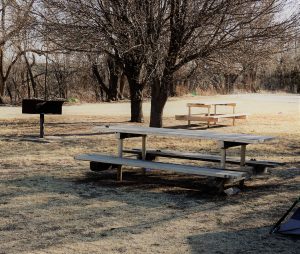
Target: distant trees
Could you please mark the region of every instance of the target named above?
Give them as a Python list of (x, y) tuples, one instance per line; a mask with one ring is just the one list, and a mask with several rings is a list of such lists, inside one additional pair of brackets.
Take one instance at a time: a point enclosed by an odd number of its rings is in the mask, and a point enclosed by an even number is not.
[(300, 56), (299, 39), (295, 39), (297, 40), (292, 41), (287, 45), (289, 48), (273, 56), (272, 60), (265, 64), (265, 68), (260, 74), (261, 77), (260, 86), (261, 87), (267, 90), (281, 90), (294, 93), (300, 93)]
[[(143, 122), (142, 102), (145, 91), (150, 91), (151, 99), (151, 107), (150, 126), (161, 127), (164, 107), (169, 97), (176, 94), (175, 81), (202, 75), (210, 75), (211, 86), (226, 92), (231, 92), (236, 82), (247, 84), (252, 92), (256, 90), (261, 67), (265, 61), (269, 61), (271, 55), (281, 50), (286, 41), (294, 37), (294, 27), (298, 25), (299, 12), (285, 18), (280, 16), (287, 0), (244, 0), (117, 0), (113, 1), (103, 0), (69, 0), (3, 1), (2, 16), (3, 38), (9, 38), (4, 45), (14, 45), (11, 56), (11, 61), (5, 60), (5, 64), (0, 65), (0, 96), (4, 95), (6, 85), (1, 85), (7, 81), (11, 67), (19, 61), (19, 69), (27, 68), (22, 82), (27, 84), (28, 96), (39, 96), (39, 91), (44, 90), (44, 95), (68, 96), (70, 89), (76, 86), (90, 89), (94, 91), (96, 100), (114, 101), (123, 97), (124, 84), (128, 82), (128, 90), (131, 102), (131, 122)], [(39, 43), (29, 46), (13, 40), (19, 36), (29, 27), (31, 32), (33, 22)], [(20, 10), (8, 20), (11, 26), (7, 26), (7, 11), (13, 8)], [(12, 86), (17, 91), (17, 79), (13, 79)], [(12, 94), (12, 89), (6, 92)], [(187, 83), (183, 81), (181, 86)]]

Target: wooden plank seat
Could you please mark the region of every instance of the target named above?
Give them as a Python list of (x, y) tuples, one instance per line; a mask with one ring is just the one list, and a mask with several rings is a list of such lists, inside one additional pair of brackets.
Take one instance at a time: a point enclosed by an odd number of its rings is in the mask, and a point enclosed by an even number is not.
[(220, 118), (221, 120), (222, 118), (235, 119), (245, 119), (247, 118), (247, 114), (241, 113), (235, 113), (233, 114), (209, 114), (211, 115), (205, 114), (200, 114), (182, 115), (175, 115), (175, 119), (177, 120), (194, 121), (201, 121), (214, 122), (218, 122)]
[(234, 102), (223, 102), (217, 101), (213, 102), (212, 101), (208, 102), (192, 103), (187, 103), (187, 106), (190, 107), (198, 107), (203, 108), (201, 107), (207, 108), (211, 108), (213, 106), (227, 106), (236, 107), (236, 103)]
[(215, 168), (203, 167), (196, 166), (190, 165), (183, 165), (179, 164), (158, 162), (136, 159), (127, 158), (101, 154), (84, 154), (75, 156), (75, 160), (79, 160), (97, 162), (104, 163), (106, 169), (107, 164), (118, 165), (125, 165), (134, 167), (145, 168), (169, 171), (179, 173), (198, 175), (219, 178), (223, 178), (232, 182), (241, 181), (249, 177), (249, 175), (247, 172), (239, 171), (234, 171)]
[[(210, 155), (197, 153), (185, 152), (166, 150), (147, 150), (146, 156), (146, 160), (155, 160), (156, 157), (160, 157), (175, 158), (181, 159), (196, 160), (214, 162), (221, 162), (221, 156), (215, 155)], [(261, 160), (259, 161), (250, 159), (245, 161), (245, 165), (253, 167), (253, 174), (257, 174), (266, 173), (266, 168), (271, 168), (284, 164), (280, 163), (271, 161), (265, 161)], [(141, 149), (124, 149), (123, 151), (124, 153), (135, 154), (140, 158), (142, 153)], [(228, 157), (226, 159), (226, 163), (240, 165), (240, 158)]]

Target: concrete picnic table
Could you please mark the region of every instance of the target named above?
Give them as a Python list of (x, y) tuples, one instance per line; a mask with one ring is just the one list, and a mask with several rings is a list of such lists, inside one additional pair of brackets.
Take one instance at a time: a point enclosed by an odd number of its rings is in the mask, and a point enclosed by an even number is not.
[[(274, 137), (266, 136), (261, 136), (245, 134), (231, 133), (223, 133), (208, 131), (162, 128), (146, 127), (127, 125), (110, 125), (108, 126), (100, 126), (93, 128), (93, 130), (100, 133), (115, 134), (118, 142), (118, 152), (117, 156), (90, 154), (85, 154), (74, 157), (75, 159), (82, 160), (93, 161), (103, 163), (107, 163), (132, 166), (136, 167), (157, 169), (175, 171), (175, 172), (193, 174), (208, 176), (212, 176), (220, 178), (235, 179), (238, 181), (242, 181), (247, 178), (249, 178), (249, 173), (246, 173), (243, 169), (246, 163), (246, 146), (250, 144), (257, 144), (272, 140)], [(146, 144), (147, 136), (161, 136), (202, 140), (213, 140), (217, 142), (220, 150), (220, 167), (216, 168), (201, 167), (197, 166), (181, 164), (166, 163), (150, 161), (146, 161), (147, 151)], [(136, 137), (142, 137), (141, 152), (141, 160), (137, 159), (132, 159), (123, 157), (124, 152), (134, 152), (134, 150), (128, 151), (124, 150), (123, 145), (125, 139), (133, 138)], [(239, 161), (240, 167), (240, 171), (226, 169), (226, 150), (232, 147), (240, 147), (240, 157)], [(118, 179), (122, 181), (122, 168), (118, 167)], [(175, 154), (174, 158), (179, 158), (178, 154)], [(173, 156), (165, 156), (169, 158)]]

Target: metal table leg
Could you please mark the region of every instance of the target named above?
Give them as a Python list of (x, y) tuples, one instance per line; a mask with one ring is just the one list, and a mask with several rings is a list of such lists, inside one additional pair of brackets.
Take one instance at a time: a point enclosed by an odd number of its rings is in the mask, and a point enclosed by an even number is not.
[[(117, 134), (116, 134), (118, 141), (118, 155), (121, 159), (123, 156), (123, 141), (125, 141), (121, 138), (121, 134), (119, 133)], [(117, 180), (121, 182), (122, 180), (122, 165), (120, 165), (117, 170)]]
[[(146, 135), (142, 136), (142, 160), (145, 160), (146, 158)], [(146, 168), (143, 168), (143, 174), (146, 174)]]
[(191, 122), (190, 118), (191, 114), (191, 106), (188, 106), (188, 126), (190, 126)]
[(227, 149), (225, 145), (225, 142), (221, 142), (219, 143), (221, 150), (221, 156), (220, 167), (224, 169), (225, 169), (226, 165), (226, 149)]
[(246, 163), (246, 145), (241, 145), (241, 149), (240, 156), (241, 156), (240, 165), (242, 167), (244, 167)]

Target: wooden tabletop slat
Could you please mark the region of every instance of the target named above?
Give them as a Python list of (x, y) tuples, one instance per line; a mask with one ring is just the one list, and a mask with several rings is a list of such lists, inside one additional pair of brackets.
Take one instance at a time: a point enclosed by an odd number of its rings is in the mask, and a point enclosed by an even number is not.
[(225, 106), (236, 106), (236, 103), (234, 102), (197, 102), (195, 103), (187, 103), (187, 106), (197, 107), (198, 106), (212, 106), (216, 105)]
[(148, 135), (163, 136), (172, 136), (184, 138), (203, 139), (232, 142), (249, 143), (247, 144), (258, 143), (262, 143), (274, 139), (274, 137), (268, 136), (260, 136), (247, 134), (229, 133), (220, 133), (211, 131), (195, 130), (176, 129), (166, 128), (143, 127), (139, 126), (125, 125), (108, 125), (106, 126), (98, 126), (94, 128), (95, 131), (100, 132), (124, 133), (131, 134)]

